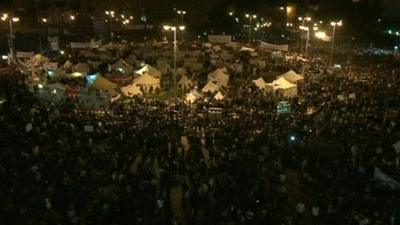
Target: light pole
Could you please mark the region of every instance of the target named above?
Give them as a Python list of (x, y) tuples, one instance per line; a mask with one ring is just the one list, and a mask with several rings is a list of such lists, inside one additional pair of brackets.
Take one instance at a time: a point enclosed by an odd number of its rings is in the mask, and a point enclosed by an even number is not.
[[(184, 16), (185, 16), (187, 12), (183, 10), (177, 10), (177, 15), (178, 13), (181, 17), (181, 24), (184, 24)], [(184, 38), (184, 34), (182, 31), (181, 33), (181, 38), (182, 42)]]
[(334, 21), (329, 24), (333, 27), (332, 36), (331, 45), (331, 49), (329, 65), (332, 66), (333, 58), (334, 45), (335, 39), (336, 26), (342, 26), (342, 22), (341, 20), (336, 22)]
[(175, 84), (177, 90), (176, 68), (176, 64), (177, 44), (176, 35), (177, 29), (181, 30), (181, 31), (185, 30), (185, 26), (174, 26), (164, 25), (163, 28), (166, 31), (173, 31), (174, 36), (173, 49), (173, 64), (174, 70)]
[(308, 52), (309, 41), (310, 31), (309, 27), (303, 26), (298, 27), (301, 28), (299, 29), (307, 32), (306, 40), (305, 53), (305, 58), (307, 58)]
[(110, 32), (111, 44), (113, 44), (113, 34), (114, 36), (112, 29), (112, 19), (114, 18), (115, 14), (115, 12), (111, 10), (112, 11), (105, 11), (105, 14), (109, 17), (110, 27)]
[(249, 28), (248, 43), (250, 44), (252, 40), (251, 36), (252, 32), (251, 33), (252, 27), (252, 20), (257, 18), (257, 15), (253, 14), (252, 15), (248, 14), (244, 15), (247, 17), (245, 18), (249, 18)]
[[(311, 17), (303, 17), (305, 18), (301, 17), (298, 17), (298, 20), (302, 22), (302, 25), (300, 26), (304, 27), (305, 26), (305, 22), (308, 21), (308, 22), (312, 20)], [(302, 53), (302, 44), (303, 46), (302, 41), (302, 33), (300, 33), (300, 53)]]
[[(42, 18), (41, 21), (42, 25), (42, 29), (46, 29), (47, 31), (46, 27), (47, 28), (46, 26), (47, 22), (47, 18)], [(40, 34), (39, 37), (39, 45), (41, 51), (42, 49), (42, 34)], [(45, 34), (44, 33), (45, 38), (47, 36), (46, 33), (48, 32), (44, 32)]]
[(3, 14), (1, 18), (2, 21), (7, 21), (8, 19), (9, 25), (9, 41), (10, 55), (11, 59), (14, 59), (14, 45), (13, 41), (14, 37), (13, 32), (13, 23), (18, 22), (19, 22), (19, 18), (18, 17), (14, 17), (10, 16), (7, 14)]

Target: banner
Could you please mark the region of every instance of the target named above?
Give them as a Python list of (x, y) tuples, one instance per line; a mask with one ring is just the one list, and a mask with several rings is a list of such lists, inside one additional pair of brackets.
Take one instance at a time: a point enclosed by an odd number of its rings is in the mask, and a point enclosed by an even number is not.
[(285, 44), (284, 45), (280, 45), (272, 44), (264, 42), (261, 42), (260, 46), (265, 49), (267, 50), (278, 51), (288, 51), (289, 45)]
[(34, 56), (34, 52), (23, 52), (17, 51), (16, 53), (16, 57), (19, 58), (30, 58)]
[(208, 35), (208, 41), (212, 43), (229, 43), (233, 40), (232, 39), (231, 35)]
[(85, 48), (89, 48), (91, 47), (91, 43), (89, 42), (72, 42), (71, 41), (70, 46), (72, 49)]

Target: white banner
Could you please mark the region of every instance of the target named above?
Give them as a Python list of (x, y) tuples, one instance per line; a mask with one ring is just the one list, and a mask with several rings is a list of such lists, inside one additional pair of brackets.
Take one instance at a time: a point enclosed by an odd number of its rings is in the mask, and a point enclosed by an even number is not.
[(208, 41), (212, 43), (229, 43), (233, 40), (232, 39), (231, 35), (208, 35)]
[(260, 46), (263, 48), (267, 50), (278, 51), (288, 51), (289, 45), (285, 44), (281, 45), (266, 43), (267, 42), (261, 42)]
[(17, 51), (16, 53), (16, 57), (19, 58), (29, 58), (34, 56), (34, 52), (23, 52)]
[(70, 46), (72, 49), (83, 48), (89, 48), (91, 47), (91, 43), (89, 42), (72, 42), (71, 41)]

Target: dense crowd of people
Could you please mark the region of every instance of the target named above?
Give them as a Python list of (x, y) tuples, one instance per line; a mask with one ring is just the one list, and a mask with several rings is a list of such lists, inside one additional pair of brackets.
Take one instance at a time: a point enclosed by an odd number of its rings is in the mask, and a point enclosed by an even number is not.
[[(82, 110), (73, 98), (57, 104), (44, 104), (36, 99), (27, 88), (22, 75), (12, 69), (1, 74), (1, 89), (6, 101), (1, 104), (0, 125), (0, 174), (2, 182), (0, 194), (2, 224), (230, 224), (333, 224), (397, 224), (400, 217), (398, 192), (374, 179), (374, 168), (379, 168), (395, 179), (400, 178), (399, 169), (400, 154), (391, 146), (399, 139), (400, 70), (393, 60), (339, 52), (336, 58), (343, 68), (335, 70), (330, 69), (323, 59), (304, 62), (267, 58), (265, 70), (281, 72), (291, 69), (299, 71), (304, 67), (305, 79), (300, 86), (300, 96), (289, 99), (290, 114), (278, 114), (276, 107), (282, 96), (266, 94), (249, 84), (227, 90), (223, 101), (205, 98), (190, 106), (179, 100), (167, 102), (134, 96), (129, 103), (122, 101), (113, 102), (107, 110), (99, 111)], [(236, 75), (249, 81), (257, 76), (247, 64), (244, 57), (240, 58), (244, 66), (244, 74)], [(211, 112), (210, 108), (220, 108), (219, 113)]]

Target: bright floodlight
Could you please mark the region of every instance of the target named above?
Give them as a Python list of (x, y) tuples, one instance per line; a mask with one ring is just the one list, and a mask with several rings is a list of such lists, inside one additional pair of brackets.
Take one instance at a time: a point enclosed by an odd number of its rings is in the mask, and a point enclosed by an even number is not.
[(45, 23), (47, 23), (47, 19), (46, 18), (42, 18), (42, 22)]
[(121, 18), (125, 18), (125, 15), (121, 14)]
[(301, 21), (303, 20), (303, 17), (298, 17), (298, 20)]
[(108, 15), (109, 15), (109, 11), (105, 11), (105, 14)]
[(334, 21), (329, 24), (332, 26), (342, 26), (343, 24), (341, 20), (337, 22), (334, 22)]
[(244, 15), (248, 18), (251, 16), (248, 14)]
[(300, 26), (298, 27), (302, 30), (308, 31), (310, 29), (308, 27), (304, 26)]
[(15, 17), (11, 19), (13, 20), (11, 21), (15, 22), (19, 22), (20, 19), (17, 17)]
[(229, 12), (229, 15), (232, 16), (233, 16), (233, 12)]
[(60, 52), (61, 55), (64, 55), (65, 53), (62, 49)]
[(179, 26), (179, 28), (181, 31), (185, 30), (185, 26)]
[(311, 17), (306, 17), (305, 20), (307, 21), (311, 21), (312, 20)]
[(75, 20), (75, 16), (73, 15), (71, 15), (70, 18), (71, 20)]
[(315, 37), (319, 39), (325, 39), (329, 36), (326, 35), (326, 32), (322, 31), (317, 32), (315, 33)]
[(170, 30), (171, 27), (166, 25), (164, 25), (163, 28), (165, 30)]
[(284, 7), (281, 7), (278, 9), (283, 10), (284, 10)]
[(253, 15), (254, 20), (256, 17), (257, 19), (257, 15)]
[(130, 16), (130, 19), (133, 20), (133, 16)]
[(313, 30), (316, 31), (319, 29), (319, 28), (315, 26), (314, 28), (313, 26)]

